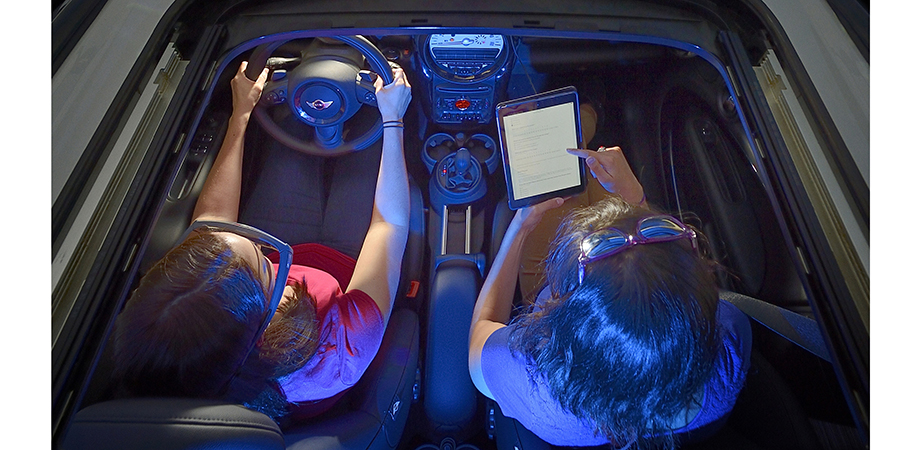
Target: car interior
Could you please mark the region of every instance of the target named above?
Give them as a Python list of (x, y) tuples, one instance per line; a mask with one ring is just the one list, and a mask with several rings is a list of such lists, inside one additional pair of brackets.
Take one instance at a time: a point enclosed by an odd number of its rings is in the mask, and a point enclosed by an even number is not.
[[(230, 80), (244, 59), (253, 71), (266, 65), (273, 70), (246, 134), (246, 176), (258, 177), (259, 167), (273, 163), (260, 158), (260, 148), (278, 141), (293, 151), (332, 158), (366, 149), (383, 135), (372, 82), (378, 75), (388, 82), (391, 62), (405, 68), (414, 96), (405, 117), (404, 149), (412, 186), (412, 224), (396, 305), (379, 353), (361, 380), (327, 415), (282, 428), (265, 415), (237, 405), (210, 400), (167, 398), (126, 398), (118, 394), (111, 372), (110, 346), (104, 344), (64, 438), (62, 448), (231, 448), (465, 450), (507, 449), (524, 450), (551, 447), (510, 418), (474, 388), (467, 369), (468, 332), (476, 296), (511, 218), (494, 113), (497, 103), (571, 85), (598, 113), (597, 131), (586, 147), (620, 146), (644, 188), (648, 202), (703, 231), (720, 266), (719, 285), (725, 294), (756, 299), (808, 320), (814, 318), (797, 264), (755, 164), (750, 119), (743, 117), (724, 62), (701, 48), (680, 42), (585, 33), (571, 35), (491, 29), (433, 29), (387, 30), (355, 36), (305, 30), (244, 40), (231, 28), (222, 51), (193, 47), (188, 52), (208, 61), (196, 76), (200, 92), (174, 127), (186, 137), (177, 151), (166, 194), (154, 211), (155, 221), (142, 248), (134, 282), (175, 244), (189, 223), (195, 202), (221, 143), (231, 109)], [(747, 384), (725, 426), (712, 436), (697, 436), (683, 448), (863, 448), (859, 434), (831, 363), (753, 318), (754, 348)], [(309, 105), (318, 92), (333, 93), (335, 107)]]

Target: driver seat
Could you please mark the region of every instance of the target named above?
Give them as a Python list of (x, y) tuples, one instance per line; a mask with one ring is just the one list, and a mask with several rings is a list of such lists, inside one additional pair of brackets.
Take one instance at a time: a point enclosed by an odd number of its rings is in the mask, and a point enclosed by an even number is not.
[[(414, 396), (419, 354), (419, 320), (413, 295), (398, 295), (378, 353), (359, 382), (346, 393), (327, 414), (283, 430), (268, 416), (233, 403), (193, 398), (129, 398), (104, 401), (87, 407), (76, 413), (62, 444), (62, 449), (152, 449), (163, 450), (196, 449), (266, 449), (391, 450), (396, 448), (403, 432)], [(410, 179), (411, 205), (410, 233), (402, 266), (400, 293), (406, 293), (420, 279), (425, 241), (423, 204), (420, 190)]]
[(410, 309), (400, 309), (393, 312), (378, 354), (360, 381), (341, 399), (328, 417), (284, 431), (268, 416), (236, 404), (211, 400), (186, 398), (134, 398), (111, 400), (90, 406), (77, 413), (63, 443), (63, 449), (156, 449), (160, 450), (241, 448), (250, 449), (394, 449), (399, 442), (412, 401), (419, 346), (419, 317)]

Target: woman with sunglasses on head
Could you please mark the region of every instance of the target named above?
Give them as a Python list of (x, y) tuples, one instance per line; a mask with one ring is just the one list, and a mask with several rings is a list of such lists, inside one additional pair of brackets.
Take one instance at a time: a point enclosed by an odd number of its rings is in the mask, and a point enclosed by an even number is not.
[[(382, 144), (369, 212), (369, 225), (356, 259), (319, 243), (299, 243), (292, 248), (266, 231), (240, 225), (244, 136), (251, 115), (269, 75), (266, 68), (254, 82), (245, 76), (245, 60), (231, 81), (233, 108), (224, 140), (193, 211), (193, 224), (183, 241), (145, 274), (115, 323), (115, 375), (131, 395), (182, 396), (228, 399), (267, 413), (280, 423), (314, 416), (330, 408), (362, 375), (378, 351), (392, 309), (409, 229), (409, 187), (403, 152), (402, 118), (411, 99), (411, 88), (401, 68), (393, 68), (394, 82), (385, 86), (379, 77), (375, 83), (378, 108), (384, 123)], [(268, 250), (274, 250), (279, 259), (268, 260)], [(334, 206), (357, 209), (356, 204)], [(270, 180), (290, 184), (297, 180)]]
[[(719, 300), (713, 262), (700, 254), (697, 244), (702, 237), (675, 218), (657, 212), (647, 205), (643, 190), (618, 147), (596, 151), (572, 149), (568, 152), (584, 158), (594, 177), (588, 191), (603, 189), (605, 197), (572, 209), (563, 217), (548, 251), (543, 251), (546, 286), (526, 311), (511, 320), (516, 281), (526, 282), (527, 253), (546, 243), (532, 239), (532, 233), (562, 211), (563, 199), (557, 198), (518, 211), (510, 223), (475, 306), (471, 328), (469, 362), (472, 381), (483, 394), (497, 402), (503, 414), (516, 419), (547, 443), (563, 446), (611, 445), (615, 448), (658, 446), (674, 447), (683, 440), (703, 438), (723, 424), (743, 384), (749, 363), (751, 339), (749, 321), (735, 306)], [(586, 195), (564, 201), (585, 202)]]

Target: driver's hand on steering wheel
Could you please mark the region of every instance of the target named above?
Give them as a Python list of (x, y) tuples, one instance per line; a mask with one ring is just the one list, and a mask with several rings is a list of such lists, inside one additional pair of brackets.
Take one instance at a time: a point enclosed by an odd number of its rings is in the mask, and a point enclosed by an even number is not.
[(231, 81), (231, 86), (233, 97), (233, 116), (240, 117), (248, 117), (259, 100), (269, 74), (269, 70), (266, 66), (255, 81), (250, 80), (245, 73), (248, 63), (247, 61), (242, 61), (237, 73)]
[(393, 75), (394, 81), (384, 87), (381, 76), (376, 78), (375, 83), (377, 103), (383, 122), (392, 121), (397, 121), (402, 119), (406, 111), (411, 98), (411, 87), (402, 68), (398, 67), (393, 67)]

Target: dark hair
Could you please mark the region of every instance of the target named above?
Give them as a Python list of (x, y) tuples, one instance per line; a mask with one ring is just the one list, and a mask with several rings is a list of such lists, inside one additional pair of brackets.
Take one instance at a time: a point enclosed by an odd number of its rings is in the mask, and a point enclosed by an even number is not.
[(692, 406), (697, 395), (709, 380), (717, 349), (715, 317), (718, 298), (712, 263), (692, 249), (688, 240), (641, 245), (588, 264), (583, 284), (578, 283), (578, 259), (582, 238), (592, 231), (613, 227), (632, 233), (638, 220), (654, 213), (648, 209), (631, 205), (614, 195), (592, 205), (571, 211), (558, 229), (547, 259), (546, 272), (552, 299), (515, 319), (510, 340), (511, 349), (525, 355), (532, 380), (544, 376), (552, 396), (567, 410), (578, 417), (591, 420), (613, 445), (622, 446), (635, 442), (642, 446), (653, 444), (674, 446), (671, 425), (676, 417)]
[(265, 331), (259, 344), (259, 359), (270, 363), (273, 367), (273, 377), (280, 377), (288, 374), (303, 366), (315, 353), (319, 343), (318, 338), (319, 328), (316, 301), (308, 292), (305, 279), (290, 281), (294, 292), (289, 301), (280, 305), (277, 311), (279, 317), (273, 320)]
[(315, 300), (307, 292), (305, 281), (293, 282), (294, 296), (278, 308), (279, 317), (274, 319), (257, 342), (257, 352), (249, 347), (267, 311), (266, 288), (245, 259), (234, 253), (228, 243), (208, 229), (193, 234), (163, 258), (143, 277), (116, 321), (115, 336), (115, 375), (132, 395), (220, 398), (241, 403), (268, 414), (277, 420), (286, 413), (286, 403), (274, 380), (303, 366), (316, 351), (318, 330)]
[(250, 344), (266, 312), (267, 298), (261, 282), (244, 259), (234, 253), (226, 241), (208, 231), (193, 234), (159, 261), (143, 276), (115, 323), (115, 375), (133, 395), (171, 395), (215, 398), (223, 395), (230, 380), (248, 355)]
[(277, 313), (279, 317), (274, 318), (258, 342), (258, 350), (251, 353), (232, 381), (226, 399), (244, 404), (246, 407), (265, 413), (280, 424), (284, 424), (289, 411), (287, 401), (277, 383), (277, 378), (291, 373), (303, 366), (311, 359), (318, 347), (319, 321), (318, 323), (316, 301), (308, 292), (305, 279), (299, 280), (289, 279), (289, 283), (293, 289), (293, 296), (279, 306)]

